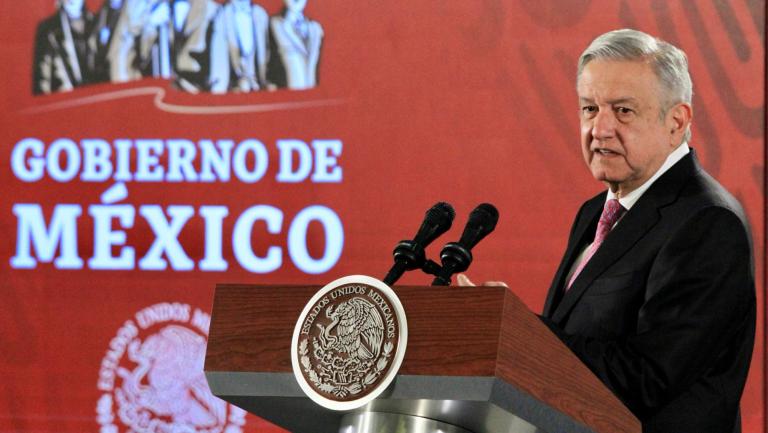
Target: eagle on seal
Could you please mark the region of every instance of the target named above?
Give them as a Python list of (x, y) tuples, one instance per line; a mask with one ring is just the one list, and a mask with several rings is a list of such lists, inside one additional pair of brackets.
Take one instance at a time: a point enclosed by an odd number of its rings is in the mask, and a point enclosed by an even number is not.
[[(334, 350), (338, 353), (345, 353), (351, 358), (356, 358), (362, 360), (369, 360), (377, 358), (380, 354), (384, 331), (384, 324), (381, 316), (373, 304), (362, 298), (356, 297), (338, 305), (335, 309), (332, 305), (326, 311), (326, 316), (333, 321), (326, 328), (318, 324), (321, 330), (320, 338), (326, 349)], [(331, 332), (335, 329), (336, 333), (332, 336)]]

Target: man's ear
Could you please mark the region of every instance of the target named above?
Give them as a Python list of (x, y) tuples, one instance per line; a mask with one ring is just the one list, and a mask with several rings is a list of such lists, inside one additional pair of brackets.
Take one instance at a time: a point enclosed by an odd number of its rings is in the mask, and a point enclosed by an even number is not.
[(668, 110), (665, 121), (666, 126), (670, 132), (670, 144), (674, 147), (678, 146), (681, 142), (684, 134), (688, 127), (691, 123), (693, 114), (692, 105), (685, 103), (678, 103)]

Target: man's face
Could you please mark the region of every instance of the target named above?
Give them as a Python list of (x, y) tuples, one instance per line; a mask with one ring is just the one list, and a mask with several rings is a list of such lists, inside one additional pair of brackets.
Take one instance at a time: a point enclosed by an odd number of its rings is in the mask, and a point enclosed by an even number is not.
[(660, 85), (656, 76), (649, 64), (641, 61), (621, 61), (593, 60), (584, 67), (577, 84), (580, 108), (582, 154), (595, 179), (608, 183), (612, 190), (623, 196), (640, 186), (656, 172), (679, 142), (680, 135), (673, 132), (675, 122), (671, 113), (661, 118)]

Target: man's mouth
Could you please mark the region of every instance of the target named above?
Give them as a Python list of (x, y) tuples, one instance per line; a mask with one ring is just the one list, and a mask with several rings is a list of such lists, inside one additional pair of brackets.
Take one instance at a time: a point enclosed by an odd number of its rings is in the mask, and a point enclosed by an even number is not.
[(594, 149), (593, 152), (600, 155), (605, 156), (612, 156), (619, 155), (619, 153), (613, 151), (608, 149)]

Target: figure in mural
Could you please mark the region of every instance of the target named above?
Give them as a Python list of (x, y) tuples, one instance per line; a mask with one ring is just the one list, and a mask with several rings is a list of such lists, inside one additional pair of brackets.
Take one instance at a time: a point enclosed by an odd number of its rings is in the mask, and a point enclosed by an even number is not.
[(117, 43), (113, 44), (110, 55), (113, 60), (111, 67), (112, 81), (120, 82), (146, 77), (151, 77), (172, 79), (177, 86), (183, 90), (195, 93), (201, 91), (226, 92), (228, 77), (226, 43), (220, 6), (214, 0), (127, 0), (116, 29)]
[(105, 0), (96, 17), (95, 25), (92, 37), (94, 38), (96, 50), (95, 57), (95, 65), (94, 82), (105, 82), (110, 81), (110, 58), (109, 56), (110, 48), (113, 42), (113, 37), (120, 15), (123, 3), (123, 0)]
[(39, 94), (70, 90), (83, 84), (103, 82), (121, 83), (148, 77), (169, 79), (180, 89), (189, 92), (250, 92), (274, 88), (305, 89), (316, 87), (318, 80), (318, 66), (323, 36), (322, 25), (304, 16), (306, 0), (284, 0), (285, 7), (281, 13), (270, 18), (264, 8), (247, 0), (229, 0), (222, 6), (214, 0), (105, 0), (95, 17), (86, 8), (83, 0), (57, 0), (58, 11), (39, 25), (36, 37), (33, 71), (33, 93)]
[(85, 8), (84, 0), (57, 0), (57, 11), (51, 16), (40, 23), (36, 31), (33, 62), (33, 94), (46, 94), (64, 91), (69, 91), (93, 80), (95, 59), (95, 51), (94, 40), (90, 37), (94, 24), (94, 15)]
[(229, 65), (229, 81), (228, 90), (236, 92), (249, 92), (264, 89), (266, 85), (268, 53), (267, 44), (269, 16), (261, 6), (254, 4), (249, 0), (230, 0), (223, 8), (222, 14), (227, 38)]
[(287, 87), (291, 89), (308, 89), (316, 86), (318, 79), (317, 71), (323, 35), (323, 30), (320, 24), (309, 19), (303, 14), (307, 0), (285, 0), (285, 7), (282, 14), (270, 18), (270, 49), (271, 55), (269, 63), (268, 80), (278, 87)]

